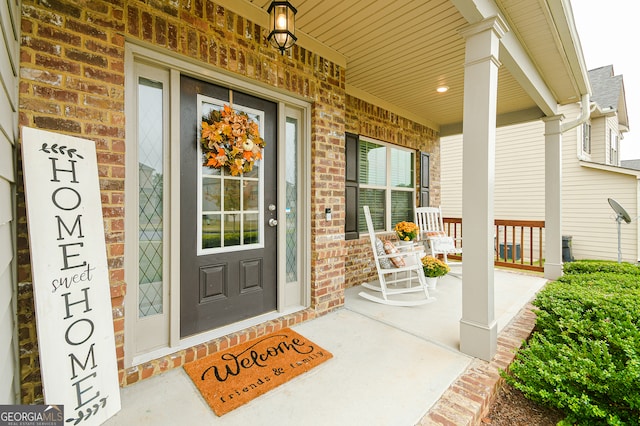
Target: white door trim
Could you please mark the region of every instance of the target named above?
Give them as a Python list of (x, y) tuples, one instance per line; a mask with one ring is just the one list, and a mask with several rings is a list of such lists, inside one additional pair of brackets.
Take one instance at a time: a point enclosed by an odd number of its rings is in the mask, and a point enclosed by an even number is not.
[[(135, 318), (138, 311), (132, 292), (136, 282), (128, 282), (128, 294), (125, 298), (125, 331), (125, 367), (131, 367), (223, 336), (256, 325), (302, 310), (310, 305), (310, 223), (311, 151), (310, 140), (311, 106), (309, 102), (258, 84), (250, 79), (197, 63), (187, 62), (184, 57), (163, 52), (131, 43), (125, 43), (125, 109), (127, 117), (132, 117), (131, 90), (135, 90), (136, 82), (130, 82), (136, 60), (170, 70), (170, 146), (169, 187), (167, 191), (171, 206), (168, 210), (170, 221), (168, 228), (169, 260), (168, 278), (170, 298), (170, 310), (169, 341), (167, 346), (142, 354), (134, 354)], [(180, 337), (180, 210), (179, 205), (180, 165), (180, 104), (180, 87), (179, 82), (181, 73), (275, 102), (279, 104), (278, 160), (286, 159), (284, 123), (286, 114), (297, 111), (302, 126), (298, 160), (299, 177), (300, 229), (305, 231), (300, 236), (300, 272), (297, 289), (287, 288), (284, 272), (286, 259), (284, 242), (286, 235), (285, 226), (278, 226), (278, 307), (276, 311), (182, 339)], [(137, 245), (131, 242), (137, 240), (137, 231), (127, 229), (125, 248), (125, 273), (132, 268), (137, 268)], [(127, 121), (127, 147), (137, 146), (129, 142), (136, 133), (136, 121), (131, 119)], [(278, 188), (282, 194), (286, 184), (284, 173), (278, 172)], [(278, 217), (285, 218), (285, 202), (278, 202)], [(125, 211), (131, 210), (131, 200), (125, 207)]]

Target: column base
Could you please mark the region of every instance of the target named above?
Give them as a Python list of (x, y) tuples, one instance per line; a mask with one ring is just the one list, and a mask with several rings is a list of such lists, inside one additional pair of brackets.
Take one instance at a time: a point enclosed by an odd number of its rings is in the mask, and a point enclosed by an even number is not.
[(497, 352), (497, 322), (495, 321), (487, 326), (480, 324), (462, 320), (460, 322), (460, 351), (466, 354), (489, 362)]
[(558, 263), (545, 262), (544, 267), (544, 278), (551, 280), (555, 280), (559, 278), (563, 275), (563, 263), (557, 264)]

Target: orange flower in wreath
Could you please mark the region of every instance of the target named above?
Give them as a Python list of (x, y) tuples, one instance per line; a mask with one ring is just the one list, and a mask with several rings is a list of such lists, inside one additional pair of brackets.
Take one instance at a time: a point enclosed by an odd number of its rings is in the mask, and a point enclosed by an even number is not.
[(251, 171), (256, 160), (262, 159), (262, 152), (266, 142), (260, 137), (258, 124), (250, 119), (246, 113), (234, 111), (229, 105), (224, 105), (223, 111), (213, 110), (207, 115), (203, 117), (200, 142), (204, 158), (203, 164), (208, 167), (219, 168), (226, 167), (231, 174), (235, 176)]

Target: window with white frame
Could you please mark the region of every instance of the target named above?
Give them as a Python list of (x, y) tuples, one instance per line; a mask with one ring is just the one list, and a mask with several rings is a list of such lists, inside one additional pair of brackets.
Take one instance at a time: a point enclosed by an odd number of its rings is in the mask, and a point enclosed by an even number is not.
[(618, 166), (619, 155), (619, 151), (618, 147), (619, 143), (619, 139), (617, 133), (611, 128), (609, 129), (610, 151), (610, 164)]
[(414, 151), (366, 138), (360, 137), (358, 148), (358, 179), (359, 183), (358, 198), (358, 210), (360, 217), (358, 221), (359, 232), (366, 232), (366, 224), (362, 207), (366, 205), (370, 207), (374, 228), (379, 231), (391, 231), (396, 223), (402, 221), (413, 221), (414, 213), (415, 181), (415, 166)]
[(591, 154), (591, 124), (587, 122), (584, 122), (582, 128), (582, 151), (587, 154)]

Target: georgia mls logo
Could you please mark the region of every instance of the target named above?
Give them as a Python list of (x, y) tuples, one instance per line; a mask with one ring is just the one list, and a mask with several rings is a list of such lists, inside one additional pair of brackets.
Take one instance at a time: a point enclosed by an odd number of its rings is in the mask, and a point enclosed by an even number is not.
[(0, 405), (0, 426), (62, 426), (64, 423), (64, 407), (61, 405)]

